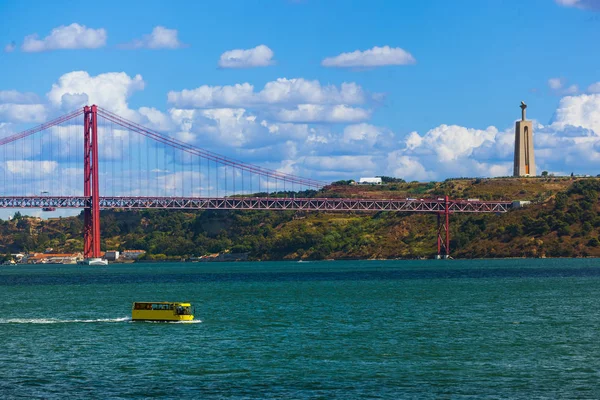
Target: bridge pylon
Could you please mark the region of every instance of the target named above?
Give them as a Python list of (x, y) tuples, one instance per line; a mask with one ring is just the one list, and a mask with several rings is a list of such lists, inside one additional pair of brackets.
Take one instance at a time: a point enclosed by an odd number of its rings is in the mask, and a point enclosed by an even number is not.
[(84, 208), (84, 258), (87, 260), (101, 258), (100, 241), (100, 217), (98, 168), (97, 105), (84, 106), (84, 196), (86, 199), (86, 204)]
[(450, 248), (449, 241), (450, 243), (449, 222), (450, 209), (449, 202), (449, 197), (445, 195), (444, 202), (444, 210), (437, 213), (437, 259), (446, 259), (450, 258)]

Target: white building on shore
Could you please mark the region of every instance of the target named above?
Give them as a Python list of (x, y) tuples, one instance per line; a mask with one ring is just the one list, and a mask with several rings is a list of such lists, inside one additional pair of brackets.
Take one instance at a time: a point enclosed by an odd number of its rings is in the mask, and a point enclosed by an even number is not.
[(359, 184), (363, 184), (380, 185), (382, 184), (382, 178), (380, 177), (361, 177), (359, 180)]

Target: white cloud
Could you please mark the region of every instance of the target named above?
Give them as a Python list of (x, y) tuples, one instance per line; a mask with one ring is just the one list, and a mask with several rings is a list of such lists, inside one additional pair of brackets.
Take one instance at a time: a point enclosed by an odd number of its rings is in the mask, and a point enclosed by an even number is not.
[(563, 78), (550, 78), (548, 81), (548, 85), (551, 90), (556, 94), (563, 95), (571, 95), (579, 93), (579, 87), (575, 84), (565, 87), (567, 81)]
[(433, 178), (433, 174), (431, 172), (427, 172), (424, 166), (419, 162), (417, 158), (404, 155), (398, 151), (394, 151), (389, 153), (387, 160), (387, 170), (390, 175), (394, 177), (399, 177), (408, 180), (429, 180)]
[(410, 53), (399, 47), (393, 48), (386, 46), (380, 47), (376, 46), (370, 49), (363, 51), (358, 50), (348, 53), (343, 53), (337, 56), (326, 58), (322, 61), (322, 65), (326, 67), (375, 67), (393, 65), (406, 65), (415, 64), (416, 60)]
[(365, 175), (369, 172), (373, 172), (377, 170), (377, 163), (373, 156), (368, 155), (358, 156), (349, 156), (344, 155), (340, 156), (313, 156), (305, 157), (303, 161), (306, 166), (313, 169), (334, 171), (343, 172), (355, 172)]
[(377, 138), (379, 134), (379, 129), (375, 126), (363, 123), (363, 124), (354, 125), (350, 125), (344, 128), (343, 136), (343, 140), (347, 142), (365, 141), (365, 140), (374, 142)]
[(216, 147), (238, 148), (247, 146), (261, 136), (258, 131), (265, 133), (266, 129), (256, 122), (256, 117), (248, 113), (242, 108), (219, 108), (221, 109), (197, 110), (191, 110), (173, 109), (169, 110), (170, 116), (174, 123), (179, 126), (180, 131), (177, 135), (178, 139), (199, 145), (201, 147), (214, 149)]
[(600, 136), (600, 94), (583, 94), (578, 96), (568, 96), (561, 99), (558, 107), (554, 115), (551, 127), (556, 130), (562, 130), (567, 128), (568, 126), (579, 127), (593, 130), (596, 135)]
[(0, 104), (0, 121), (18, 123), (29, 123), (33, 122), (37, 123), (41, 123), (45, 122), (47, 115), (46, 108), (41, 104), (16, 104), (8, 103), (6, 104)]
[(152, 126), (152, 128), (161, 131), (167, 131), (173, 129), (174, 127), (173, 121), (170, 119), (168, 115), (155, 108), (141, 107), (138, 111), (140, 115), (144, 117), (146, 121), (142, 121), (142, 125)]
[(568, 87), (564, 89), (563, 93), (569, 95), (577, 94), (579, 92), (579, 88), (578, 86), (579, 85), (573, 84)]
[(28, 104), (30, 104), (39, 102), (39, 97), (34, 93), (28, 92), (24, 93), (13, 90), (8, 90), (4, 91), (0, 90), (0, 103)]
[(574, 7), (584, 9), (600, 10), (600, 0), (554, 0), (558, 4), (567, 7)]
[[(143, 107), (131, 111), (128, 103), (130, 95), (145, 86), (141, 76), (130, 76), (124, 73), (109, 73), (91, 76), (86, 72), (76, 71), (61, 76), (48, 93), (49, 103), (55, 107), (72, 109), (74, 105), (95, 103), (133, 121), (164, 131), (182, 140), (243, 161), (328, 180), (357, 178), (361, 175), (393, 175), (409, 180), (429, 180), (460, 176), (503, 176), (511, 174), (514, 144), (514, 127), (501, 131), (494, 127), (480, 129), (442, 124), (423, 133), (411, 132), (402, 137), (383, 127), (364, 122), (371, 116), (371, 110), (351, 105), (364, 103), (366, 97), (361, 87), (353, 83), (338, 85), (322, 85), (317, 81), (282, 79), (267, 83), (259, 92), (250, 84), (218, 87), (203, 86), (195, 95), (172, 92), (182, 96), (168, 99), (204, 107), (187, 109), (173, 108), (166, 114), (155, 108)], [(534, 122), (534, 138), (538, 170), (590, 173), (600, 160), (600, 93), (562, 97), (552, 122), (547, 127)], [(8, 122), (26, 122), (44, 116), (43, 107), (36, 95), (14, 91), (0, 91), (0, 131), (8, 130)], [(127, 149), (114, 150), (102, 155), (103, 159), (120, 160), (128, 154)]]
[(16, 48), (16, 44), (15, 42), (11, 42), (4, 47), (4, 51), (8, 53), (13, 52)]
[(409, 136), (406, 143), (409, 150), (417, 152), (421, 151), (426, 152), (434, 152), (437, 156), (437, 161), (444, 162), (470, 156), (475, 148), (482, 146), (487, 142), (493, 142), (498, 131), (495, 127), (490, 127), (484, 130), (471, 129), (454, 125), (442, 125), (430, 130), (424, 136), (419, 136), (417, 132), (412, 132)]
[(365, 123), (360, 123), (362, 124), (349, 125), (344, 128), (342, 138), (343, 142), (350, 144), (354, 146), (359, 146), (359, 150), (364, 150), (365, 146), (372, 147), (383, 138), (387, 138), (392, 135), (384, 129)]
[[(177, 137), (181, 140), (196, 144), (201, 147), (210, 148), (216, 152), (215, 148), (230, 148), (243, 149), (248, 152), (252, 152), (251, 157), (258, 157), (257, 148), (269, 152), (268, 147), (288, 141), (301, 144), (311, 135), (315, 135), (318, 131), (304, 124), (269, 122), (265, 120), (258, 120), (256, 116), (242, 108), (228, 108), (201, 110), (187, 110), (174, 108), (169, 110), (170, 116), (179, 129)], [(276, 152), (269, 154), (262, 154), (269, 159), (282, 155)]]
[(137, 118), (130, 109), (127, 102), (128, 97), (134, 92), (143, 89), (145, 85), (142, 76), (138, 74), (132, 78), (124, 72), (116, 72), (100, 74), (96, 76), (90, 76), (88, 72), (84, 71), (74, 71), (63, 75), (59, 78), (58, 82), (52, 85), (52, 89), (47, 94), (48, 99), (52, 105), (59, 107), (66, 111), (71, 111), (77, 102), (83, 102), (91, 104), (96, 104), (101, 107), (114, 112), (126, 118)]
[(240, 68), (261, 67), (265, 67), (273, 64), (274, 62), (272, 59), (274, 55), (273, 51), (265, 45), (260, 45), (251, 49), (236, 49), (227, 51), (222, 54), (217, 65), (222, 68)]
[(322, 86), (316, 79), (312, 81), (301, 78), (292, 79), (280, 78), (275, 81), (268, 82), (260, 92), (254, 92), (254, 86), (248, 83), (238, 84), (231, 86), (212, 86), (204, 85), (192, 90), (172, 91), (168, 92), (168, 101), (179, 108), (209, 108), (232, 107), (244, 107), (264, 105), (328, 104), (359, 104), (365, 102), (365, 95), (362, 88), (355, 83), (342, 83), (339, 88), (333, 85)]
[(37, 34), (30, 35), (25, 37), (24, 42), (21, 48), (23, 52), (36, 52), (63, 49), (92, 49), (102, 47), (106, 45), (106, 41), (107, 35), (105, 29), (96, 29), (88, 28), (85, 26), (74, 23), (68, 26), (61, 26), (54, 28), (50, 34), (44, 38), (40, 40)]
[(145, 35), (140, 39), (135, 39), (131, 42), (126, 44), (120, 45), (121, 48), (134, 49), (142, 48), (153, 49), (176, 49), (186, 46), (178, 40), (178, 31), (175, 29), (169, 29), (162, 26), (156, 26), (150, 35)]
[(548, 81), (548, 86), (553, 90), (557, 90), (562, 88), (564, 83), (562, 78), (550, 78)]
[(600, 82), (596, 82), (596, 83), (590, 85), (587, 89), (588, 93), (600, 93)]
[(57, 168), (58, 164), (54, 161), (40, 161), (18, 160), (13, 160), (9, 161), (4, 161), (4, 168), (11, 173), (16, 174), (25, 175), (29, 175), (32, 171), (36, 171), (36, 173), (47, 174), (54, 172)]
[(339, 123), (351, 123), (363, 121), (369, 119), (371, 112), (362, 108), (350, 107), (343, 105), (328, 106), (311, 104), (300, 104), (294, 109), (282, 109), (272, 113), (272, 116), (277, 120), (287, 122), (316, 123), (316, 122)]
[(386, 173), (408, 180), (422, 180), (443, 179), (449, 177), (501, 176), (506, 176), (512, 173), (512, 161), (514, 145), (514, 134), (509, 130), (500, 133), (495, 127), (490, 127), (484, 130), (475, 129), (453, 125), (440, 125), (421, 135), (413, 131), (404, 138), (404, 148), (390, 152), (387, 159)]
[[(388, 157), (387, 173), (406, 179), (422, 180), (464, 176), (503, 176), (512, 175), (512, 166), (514, 146), (514, 128), (510, 127), (502, 132), (493, 127), (480, 130), (457, 126), (441, 125), (422, 135), (412, 132), (404, 138), (405, 148), (393, 151)], [(538, 171), (561, 171), (565, 173), (594, 174), (600, 159), (600, 94), (582, 95), (562, 97), (550, 125), (544, 126), (534, 121), (534, 146)]]

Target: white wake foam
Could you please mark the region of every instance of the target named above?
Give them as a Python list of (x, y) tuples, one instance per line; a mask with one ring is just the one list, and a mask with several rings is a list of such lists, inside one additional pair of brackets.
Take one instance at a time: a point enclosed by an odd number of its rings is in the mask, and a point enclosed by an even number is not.
[(195, 320), (189, 321), (150, 321), (146, 320), (140, 321), (134, 321), (137, 322), (149, 323), (153, 323), (166, 324), (164, 323), (171, 324), (197, 324), (202, 323), (202, 320), (196, 319)]
[(4, 319), (0, 319), (0, 324), (50, 324), (73, 323), (111, 323), (131, 321), (131, 317), (123, 317), (121, 318), (91, 319), (76, 319), (66, 320), (50, 318), (22, 318)]

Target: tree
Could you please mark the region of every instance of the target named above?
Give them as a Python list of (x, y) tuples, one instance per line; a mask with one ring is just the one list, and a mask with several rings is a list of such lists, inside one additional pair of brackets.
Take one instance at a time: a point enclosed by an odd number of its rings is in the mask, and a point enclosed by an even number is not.
[(555, 209), (563, 209), (565, 208), (567, 204), (568, 198), (567, 194), (563, 192), (559, 192), (555, 197)]
[(405, 181), (404, 179), (386, 176), (379, 176), (384, 184), (393, 183), (405, 183)]
[(548, 171), (543, 171), (541, 174), (542, 177), (547, 177), (548, 175)]
[(333, 186), (343, 186), (350, 185), (355, 181), (353, 180), (340, 180), (332, 183)]

